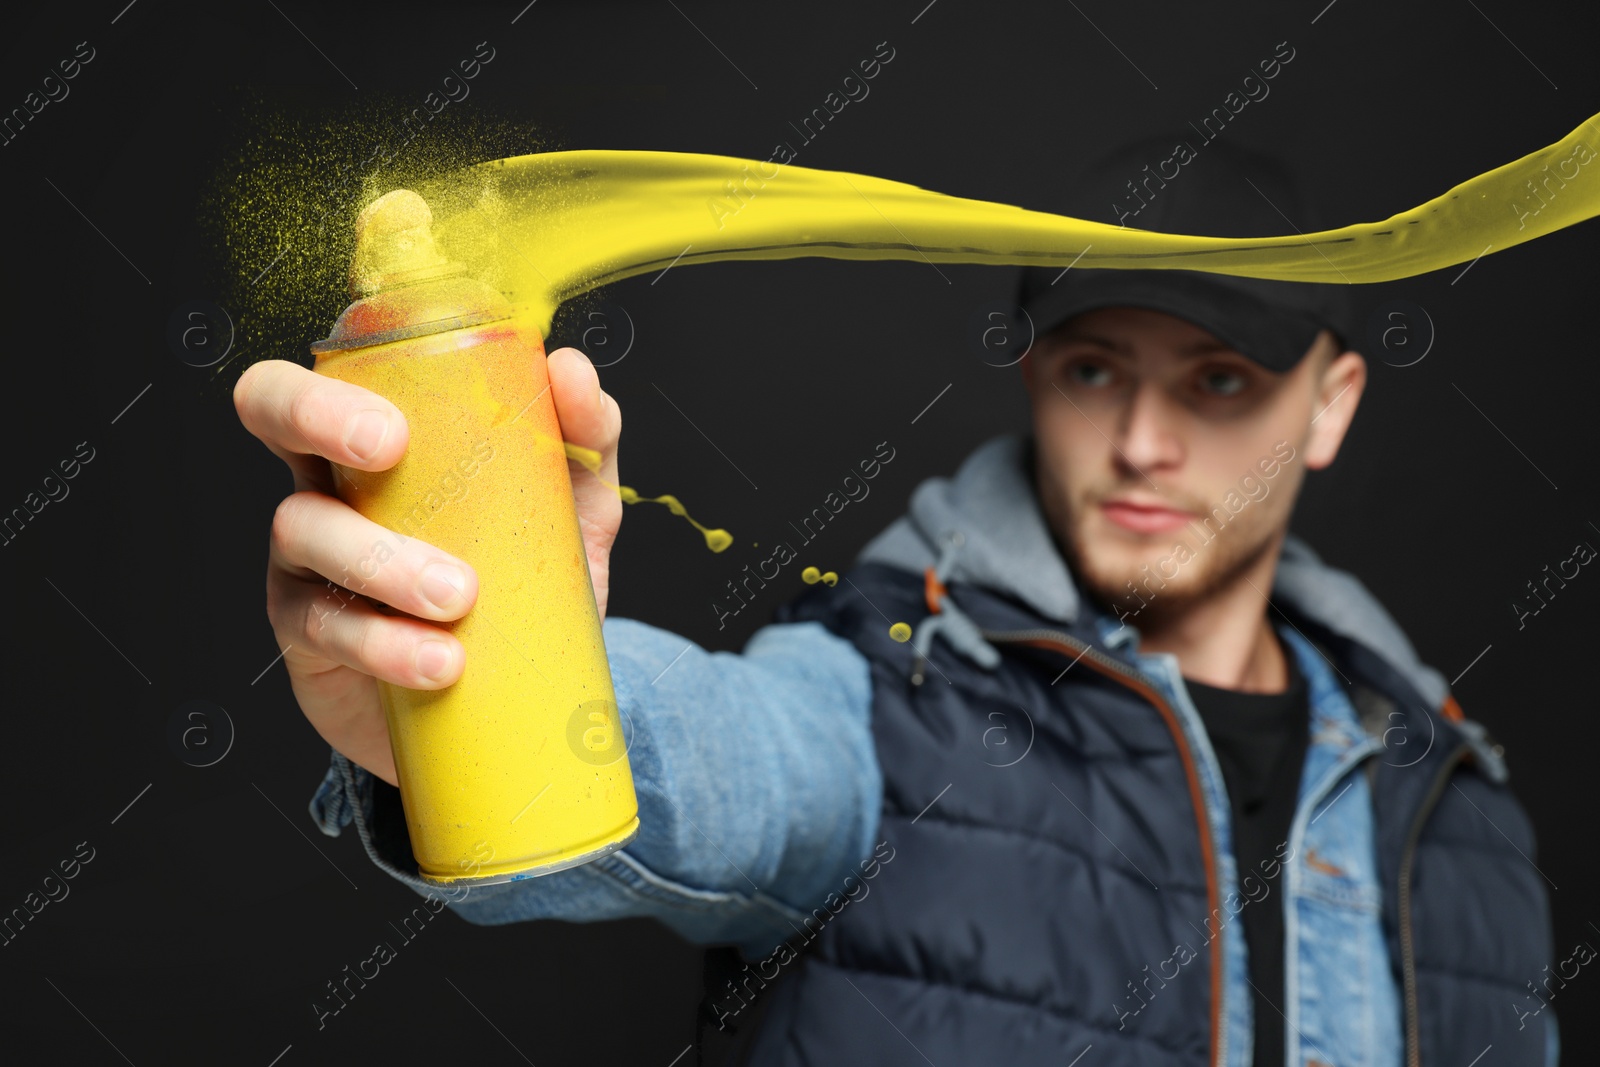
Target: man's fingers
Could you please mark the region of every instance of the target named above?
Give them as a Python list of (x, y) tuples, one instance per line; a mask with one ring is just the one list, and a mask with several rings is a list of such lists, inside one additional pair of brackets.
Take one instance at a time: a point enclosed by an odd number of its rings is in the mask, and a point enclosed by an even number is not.
[(609, 480), (616, 481), (616, 452), (621, 426), (620, 408), (612, 398), (602, 390), (597, 372), (588, 358), (575, 348), (557, 349), (549, 355), (547, 363), (553, 401), (564, 438), (571, 443), (600, 452), (602, 459), (602, 473)]
[(294, 468), (297, 479), (320, 469), (293, 458), (312, 455), (361, 470), (380, 471), (393, 466), (404, 454), (410, 438), (405, 417), (392, 403), (370, 390), (317, 373), (285, 360), (266, 360), (248, 367), (236, 384), (233, 396), (242, 424)]
[(294, 585), (283, 598), (275, 632), (301, 653), (310, 653), (359, 672), (407, 688), (429, 690), (442, 688), (458, 680), (465, 666), (465, 651), (459, 640), (446, 631), (423, 621), (383, 614), (358, 595), (281, 577)]
[(270, 564), (300, 579), (314, 583), (327, 578), (348, 590), (361, 594), (421, 618), (445, 621), (462, 617), (475, 601), (479, 587), (474, 569), (465, 562), (416, 538), (405, 538), (369, 520), (339, 500), (316, 492), (299, 492), (286, 497), (277, 508), (271, 525)]

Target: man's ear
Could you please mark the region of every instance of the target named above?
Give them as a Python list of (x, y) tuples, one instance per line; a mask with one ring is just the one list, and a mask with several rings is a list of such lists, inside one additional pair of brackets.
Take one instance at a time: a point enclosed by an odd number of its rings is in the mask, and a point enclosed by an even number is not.
[(1348, 350), (1334, 356), (1320, 372), (1313, 396), (1314, 409), (1305, 447), (1305, 466), (1309, 469), (1323, 469), (1333, 462), (1355, 413), (1367, 380), (1367, 370), (1364, 356), (1353, 350)]

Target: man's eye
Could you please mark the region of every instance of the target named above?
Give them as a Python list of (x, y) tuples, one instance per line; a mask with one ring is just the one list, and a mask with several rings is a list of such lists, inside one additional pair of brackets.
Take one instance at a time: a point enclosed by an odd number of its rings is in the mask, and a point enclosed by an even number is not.
[(1202, 372), (1200, 380), (1203, 389), (1211, 395), (1225, 397), (1233, 396), (1244, 390), (1249, 383), (1244, 375), (1232, 370), (1217, 368)]
[(1109, 369), (1101, 365), (1089, 362), (1078, 362), (1071, 365), (1067, 370), (1067, 376), (1072, 383), (1090, 386), (1102, 386), (1110, 383), (1111, 373)]

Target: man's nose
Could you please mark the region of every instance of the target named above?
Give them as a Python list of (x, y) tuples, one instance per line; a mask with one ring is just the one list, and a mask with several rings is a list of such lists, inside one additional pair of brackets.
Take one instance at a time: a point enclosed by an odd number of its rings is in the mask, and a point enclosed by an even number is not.
[(1148, 383), (1140, 383), (1132, 392), (1122, 413), (1116, 441), (1122, 461), (1140, 473), (1172, 468), (1181, 464), (1186, 453), (1176, 425), (1176, 413), (1163, 391)]

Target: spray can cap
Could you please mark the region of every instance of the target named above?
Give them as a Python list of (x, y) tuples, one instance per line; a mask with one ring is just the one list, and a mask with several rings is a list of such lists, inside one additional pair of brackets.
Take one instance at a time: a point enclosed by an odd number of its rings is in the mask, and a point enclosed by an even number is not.
[(465, 268), (450, 263), (436, 247), (432, 232), (433, 214), (425, 200), (412, 190), (396, 189), (374, 200), (359, 213), (355, 222), (355, 252), (352, 258), (349, 280), (351, 298), (361, 299), (387, 288), (419, 282), (452, 273), (465, 273)]
[(349, 283), (353, 301), (338, 318), (328, 338), (311, 345), (313, 354), (363, 347), (460, 328), (508, 317), (512, 310), (502, 294), (468, 275), (466, 266), (450, 261), (435, 244), (432, 228), (433, 214), (425, 199), (411, 190), (397, 189), (377, 198), (362, 210), (355, 221), (355, 249), (350, 266)]

